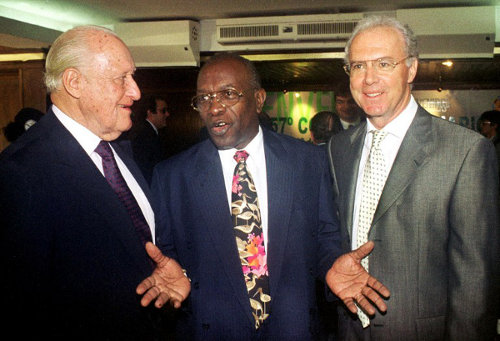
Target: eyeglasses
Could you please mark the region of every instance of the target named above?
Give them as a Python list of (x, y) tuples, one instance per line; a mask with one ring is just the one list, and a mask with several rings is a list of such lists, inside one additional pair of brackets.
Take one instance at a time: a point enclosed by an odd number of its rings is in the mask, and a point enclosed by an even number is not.
[(355, 61), (348, 64), (342, 65), (345, 71), (350, 77), (355, 76), (363, 74), (367, 69), (367, 64), (371, 63), (376, 72), (382, 74), (388, 74), (392, 72), (395, 68), (398, 65), (405, 60), (413, 56), (408, 56), (398, 61), (395, 61), (390, 58), (381, 58), (373, 60), (359, 61)]
[(209, 110), (214, 98), (218, 103), (224, 107), (230, 107), (235, 105), (240, 99), (245, 91), (249, 90), (253, 90), (253, 88), (247, 89), (240, 92), (231, 88), (226, 89), (222, 90), (209, 94), (203, 94), (193, 97), (191, 101), (191, 106), (196, 110), (200, 112)]
[(166, 108), (160, 108), (162, 109), (157, 109), (158, 112), (162, 114), (166, 114), (168, 111), (168, 109)]

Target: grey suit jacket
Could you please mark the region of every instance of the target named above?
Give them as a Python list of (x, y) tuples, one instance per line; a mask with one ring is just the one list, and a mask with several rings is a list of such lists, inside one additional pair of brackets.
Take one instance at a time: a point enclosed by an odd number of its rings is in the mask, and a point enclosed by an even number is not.
[[(498, 230), (498, 176), (495, 151), (491, 142), (474, 132), (431, 115), (420, 107), (406, 134), (389, 175), (374, 216), (368, 239), (375, 241), (375, 248), (370, 258), (370, 273), (385, 284), (391, 292), (391, 297), (387, 300), (388, 310), (386, 314), (377, 314), (371, 321), (370, 332), (373, 340), (473, 340), (492, 339), (495, 329), (495, 308), (498, 302), (494, 297), (497, 290), (499, 245)], [(350, 249), (355, 190), (360, 159), (366, 131), (366, 122), (358, 127), (334, 136), (329, 145), (331, 165), (335, 180), (336, 199), (340, 218), (345, 250)], [(348, 336), (352, 324), (360, 321), (347, 314), (340, 316), (340, 331)]]

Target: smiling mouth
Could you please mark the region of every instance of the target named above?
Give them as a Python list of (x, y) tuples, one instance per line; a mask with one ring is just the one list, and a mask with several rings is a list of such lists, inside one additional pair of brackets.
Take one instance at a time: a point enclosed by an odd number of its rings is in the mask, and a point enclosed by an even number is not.
[(371, 98), (376, 97), (382, 94), (382, 92), (379, 92), (375, 93), (369, 93), (365, 94), (366, 96)]

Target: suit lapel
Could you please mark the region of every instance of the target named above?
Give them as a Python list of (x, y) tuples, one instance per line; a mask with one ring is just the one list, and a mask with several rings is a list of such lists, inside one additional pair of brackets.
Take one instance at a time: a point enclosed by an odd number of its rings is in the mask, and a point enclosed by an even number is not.
[(412, 181), (419, 169), (425, 162), (432, 146), (431, 118), (425, 110), (419, 107), (415, 117), (406, 134), (401, 145), (391, 170), (380, 198), (378, 206), (373, 219), (372, 226), (376, 225), (375, 224), (394, 203)]
[(349, 155), (345, 155), (344, 160), (346, 160), (343, 175), (349, 179), (349, 181), (344, 182), (348, 184), (347, 192), (345, 197), (343, 197), (343, 204), (347, 206), (345, 212), (347, 212), (346, 220), (346, 224), (350, 239), (352, 241), (352, 232), (354, 208), (354, 200), (350, 200), (347, 198), (355, 198), (356, 193), (357, 179), (359, 170), (359, 166), (363, 149), (365, 136), (366, 136), (366, 123), (361, 123), (350, 137), (350, 148), (346, 148), (345, 151)]
[[(288, 152), (274, 135), (264, 130), (264, 144), (267, 172), (268, 202), (268, 228), (267, 257), (270, 283), (271, 297), (275, 296), (283, 264), (285, 264), (284, 255), (286, 247), (286, 241), (288, 237), (290, 222), (290, 217), (293, 210), (293, 197), (294, 183), (293, 183), (295, 168), (289, 166), (292, 164), (288, 159)], [(271, 308), (273, 303), (271, 299)]]
[(251, 313), (246, 286), (243, 276), (239, 255), (237, 250), (224, 180), (222, 167), (217, 149), (208, 139), (201, 146), (196, 158), (194, 169), (195, 172), (192, 177), (192, 191), (199, 197), (200, 209), (204, 219), (203, 225), (207, 228), (209, 234), (212, 241), (213, 248), (221, 261), (222, 271), (225, 273), (241, 305), (247, 314), (249, 321), (253, 324), (255, 321)]

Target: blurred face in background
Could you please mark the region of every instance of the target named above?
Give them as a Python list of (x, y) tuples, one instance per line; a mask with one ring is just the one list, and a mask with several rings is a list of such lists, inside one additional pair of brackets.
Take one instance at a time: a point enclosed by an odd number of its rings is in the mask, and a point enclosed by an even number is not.
[(170, 115), (166, 101), (161, 99), (157, 99), (155, 100), (156, 104), (156, 108), (154, 113), (152, 113), (149, 109), (148, 112), (148, 120), (149, 120), (154, 124), (157, 129), (160, 129), (165, 127), (167, 123), (167, 119)]
[(337, 95), (335, 99), (336, 112), (339, 117), (344, 121), (348, 122), (352, 122), (356, 121), (359, 116), (359, 109), (351, 96), (345, 95)]

